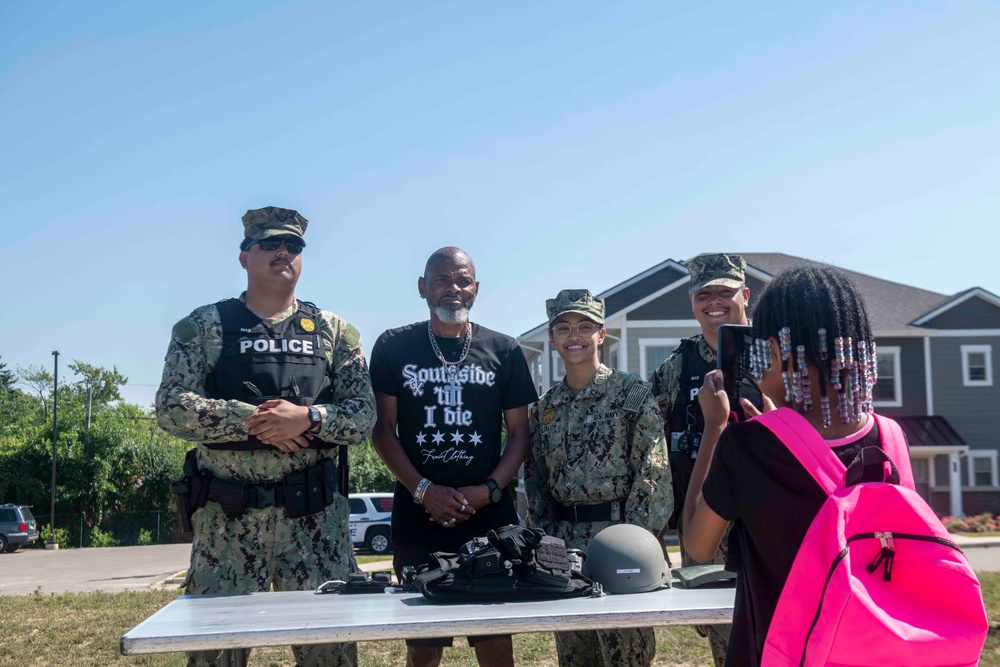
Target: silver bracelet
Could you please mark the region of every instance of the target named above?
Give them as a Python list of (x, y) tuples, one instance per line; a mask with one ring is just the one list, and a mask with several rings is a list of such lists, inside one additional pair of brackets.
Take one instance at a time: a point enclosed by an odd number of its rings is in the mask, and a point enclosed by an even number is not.
[(431, 486), (432, 482), (426, 478), (422, 478), (418, 484), (413, 495), (414, 504), (423, 505), (423, 500), (427, 489)]

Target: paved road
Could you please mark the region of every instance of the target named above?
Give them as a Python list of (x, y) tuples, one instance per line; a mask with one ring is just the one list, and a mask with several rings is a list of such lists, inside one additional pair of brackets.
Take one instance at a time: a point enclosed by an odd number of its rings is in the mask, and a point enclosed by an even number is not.
[(0, 555), (0, 595), (28, 595), (38, 589), (43, 593), (96, 591), (117, 592), (133, 589), (146, 589), (187, 568), (190, 558), (190, 544), (174, 544), (150, 546), (69, 549), (49, 551), (38, 549), (22, 549), (14, 553)]
[[(116, 592), (133, 589), (144, 589), (159, 583), (186, 569), (190, 559), (190, 545), (185, 544), (136, 547), (92, 548), (49, 551), (37, 549), (24, 549), (12, 554), (0, 554), (0, 595), (28, 595), (39, 589), (42, 593), (97, 591)], [(978, 571), (1000, 572), (1000, 538), (961, 538), (960, 542), (974, 569)], [(391, 561), (368, 564), (363, 570), (391, 569)]]

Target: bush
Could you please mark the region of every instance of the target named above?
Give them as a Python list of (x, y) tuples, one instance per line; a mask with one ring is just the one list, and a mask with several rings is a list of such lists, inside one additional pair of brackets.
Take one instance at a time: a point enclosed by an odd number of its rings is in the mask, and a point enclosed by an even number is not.
[(140, 529), (139, 533), (138, 542), (138, 546), (147, 546), (155, 544), (151, 531), (144, 529)]
[(959, 517), (947, 516), (942, 518), (942, 522), (949, 532), (976, 533), (995, 532), (1000, 532), (1000, 519), (994, 518), (989, 512), (970, 517)]
[[(74, 548), (76, 545), (70, 541), (68, 529), (57, 527), (54, 532), (55, 540), (60, 549)], [(49, 524), (38, 526), (39, 534), (39, 538), (35, 543), (36, 548), (43, 548), (49, 541)]]
[(90, 547), (115, 547), (119, 546), (119, 542), (111, 534), (103, 532), (99, 527), (95, 527), (92, 532), (90, 538)]

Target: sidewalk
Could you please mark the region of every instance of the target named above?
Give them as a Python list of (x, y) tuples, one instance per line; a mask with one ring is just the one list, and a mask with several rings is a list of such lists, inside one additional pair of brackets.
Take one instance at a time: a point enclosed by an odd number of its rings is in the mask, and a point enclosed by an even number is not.
[(1000, 546), (1000, 536), (978, 537), (974, 537), (959, 535), (952, 535), (952, 538), (963, 550), (969, 548), (996, 547)]

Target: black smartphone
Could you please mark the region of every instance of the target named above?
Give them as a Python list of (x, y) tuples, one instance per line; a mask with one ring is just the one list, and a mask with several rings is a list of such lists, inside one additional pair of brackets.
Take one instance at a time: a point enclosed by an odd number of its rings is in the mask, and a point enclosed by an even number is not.
[(750, 352), (752, 344), (751, 329), (750, 325), (740, 325), (724, 324), (718, 328), (718, 338), (717, 368), (723, 373), (724, 383), (724, 388), (729, 398), (731, 408), (737, 415), (740, 421), (746, 421), (746, 416), (740, 404), (743, 382), (749, 375), (749, 368)]

